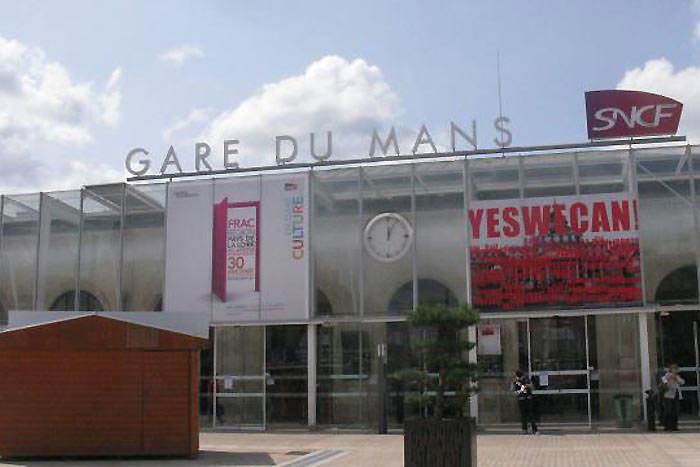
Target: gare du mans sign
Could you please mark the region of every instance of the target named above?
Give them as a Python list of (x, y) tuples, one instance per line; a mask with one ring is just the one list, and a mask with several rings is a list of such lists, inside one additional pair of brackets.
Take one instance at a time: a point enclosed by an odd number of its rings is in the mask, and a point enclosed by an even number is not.
[[(379, 133), (377, 129), (373, 129), (369, 142), (369, 158), (374, 159), (394, 153), (397, 157), (401, 154), (395, 128), (392, 126), (384, 139)], [(290, 135), (279, 135), (274, 137), (276, 164), (280, 166), (294, 162), (299, 154), (299, 139)], [(151, 166), (149, 151), (143, 148), (134, 148), (127, 154), (125, 162), (127, 171), (136, 177), (146, 175)], [(475, 150), (477, 149), (477, 122), (472, 120), (471, 130), (466, 130), (451, 121), (449, 131), (451, 148), (454, 152), (460, 139), (467, 143)], [(318, 162), (328, 161), (333, 156), (333, 131), (326, 131), (325, 146), (322, 153), (316, 140), (316, 134), (312, 132), (309, 136), (309, 151), (311, 158)], [(194, 146), (194, 164), (196, 172), (205, 174), (214, 170), (208, 159), (212, 154), (212, 147), (206, 142), (196, 142)], [(507, 126), (510, 122), (508, 117), (500, 116), (494, 120), (493, 125), (498, 136), (492, 140), (500, 148), (505, 148), (512, 144), (512, 134)], [(239, 168), (239, 164), (231, 159), (240, 154), (239, 147), (241, 143), (237, 138), (223, 141), (223, 168), (234, 170)], [(165, 177), (170, 173), (183, 173), (182, 167), (175, 149), (171, 144), (162, 162), (159, 173)], [(426, 125), (423, 124), (417, 134), (411, 152), (415, 154), (424, 147), (429, 147), (434, 153), (438, 153), (438, 149)]]
[[(675, 134), (679, 125), (683, 104), (671, 98), (646, 92), (621, 90), (598, 90), (585, 93), (588, 138), (594, 140), (669, 135)], [(369, 159), (388, 155), (392, 150), (395, 156), (401, 155), (395, 129), (392, 125), (384, 139), (374, 128), (369, 141)], [(276, 164), (280, 166), (294, 162), (299, 154), (299, 139), (290, 135), (274, 136)], [(144, 148), (134, 148), (126, 156), (125, 163), (127, 171), (136, 178), (146, 176), (151, 167), (149, 151)], [(455, 151), (459, 138), (477, 151), (477, 123), (473, 120), (469, 133), (451, 121), (449, 130), (451, 151)], [(206, 142), (196, 142), (194, 146), (194, 164), (196, 172), (191, 175), (206, 174), (214, 170), (208, 159), (212, 154), (212, 146)], [(309, 134), (309, 155), (318, 162), (326, 162), (333, 156), (333, 131), (326, 131), (325, 149), (318, 151), (315, 132)], [(497, 134), (493, 141), (498, 148), (505, 148), (511, 145), (513, 137), (507, 126), (510, 122), (509, 117), (500, 116), (493, 121), (493, 127)], [(170, 145), (160, 167), (159, 174), (166, 179), (169, 174), (184, 173), (174, 146)], [(240, 155), (238, 139), (223, 140), (223, 167), (226, 171), (239, 169), (239, 164), (231, 158)], [(418, 132), (411, 151), (415, 155), (423, 146), (428, 146), (434, 153), (438, 153), (438, 148), (424, 123)]]

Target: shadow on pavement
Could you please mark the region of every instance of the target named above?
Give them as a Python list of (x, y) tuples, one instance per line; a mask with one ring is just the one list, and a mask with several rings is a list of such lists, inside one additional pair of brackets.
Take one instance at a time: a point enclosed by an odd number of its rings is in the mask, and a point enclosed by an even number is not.
[(270, 466), (275, 465), (274, 459), (267, 452), (235, 452), (213, 451), (200, 451), (196, 458), (167, 457), (72, 457), (50, 458), (0, 458), (0, 466), (47, 467), (72, 465), (81, 466), (108, 466), (162, 465), (213, 466), (233, 466), (237, 465), (254, 466)]

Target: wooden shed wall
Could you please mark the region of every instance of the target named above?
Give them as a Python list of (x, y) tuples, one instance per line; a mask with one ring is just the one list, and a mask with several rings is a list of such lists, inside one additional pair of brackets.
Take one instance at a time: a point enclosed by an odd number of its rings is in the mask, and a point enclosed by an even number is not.
[[(198, 392), (199, 350), (202, 340), (164, 331), (118, 322), (101, 322), (83, 318), (0, 335), (0, 455), (7, 456), (196, 455), (198, 448)], [(159, 348), (161, 341), (168, 342), (170, 349)]]

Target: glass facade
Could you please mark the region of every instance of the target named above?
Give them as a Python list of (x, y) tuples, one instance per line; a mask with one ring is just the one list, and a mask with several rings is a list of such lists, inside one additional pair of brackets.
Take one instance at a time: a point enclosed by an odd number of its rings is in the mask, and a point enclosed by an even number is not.
[[(376, 426), (381, 406), (385, 405), (390, 427), (399, 427), (413, 412), (403, 385), (390, 379), (384, 387), (381, 376), (421, 361), (410, 349), (416, 338), (405, 323), (406, 314), (419, 303), (458, 304), (491, 297), (474, 332), (480, 344), (471, 356), (481, 370), (480, 392), (471, 405), (482, 425), (517, 423), (517, 404), (508, 386), (517, 368), (530, 373), (537, 386), (541, 423), (615, 424), (623, 398), (634, 422), (645, 418), (643, 391), (654, 387), (669, 363), (678, 363), (685, 378), (683, 416), (698, 417), (698, 350), (698, 259), (700, 252), (697, 181), (700, 177), (700, 148), (686, 146), (601, 150), (386, 164), (372, 161), (361, 167), (318, 167), (308, 170), (310, 193), (310, 307), (306, 320), (257, 320), (211, 322), (211, 346), (202, 353), (200, 396), (201, 425), (220, 428), (255, 428), (316, 425), (370, 429)], [(169, 195), (192, 201), (199, 192), (178, 190), (189, 182), (89, 186), (74, 191), (2, 196), (0, 230), (0, 324), (7, 320), (7, 310), (120, 311), (170, 311), (164, 306)], [(483, 266), (492, 245), (479, 245), (477, 223), (507, 247), (515, 213), (524, 217), (523, 225), (548, 246), (538, 246), (541, 256), (555, 251), (558, 263), (546, 270), (524, 263), (512, 272), (539, 298), (528, 301), (514, 296), (507, 285), (493, 287), (506, 264), (493, 261)], [(369, 251), (378, 234), (368, 231), (369, 223), (387, 213), (408, 224), (408, 247), (382, 261)], [(594, 256), (581, 252), (580, 219), (568, 218), (559, 232), (551, 228), (556, 222), (557, 204), (578, 204), (578, 215), (608, 228), (614, 238)], [(247, 182), (257, 187), (273, 176), (264, 174), (217, 179), (218, 188)], [(546, 289), (565, 280), (568, 288), (579, 287), (578, 300), (555, 295)], [(629, 217), (616, 220), (594, 212), (596, 202), (610, 202), (614, 211)], [(638, 249), (629, 249), (629, 238), (613, 236), (624, 227), (638, 235)], [(384, 245), (392, 245), (393, 222), (380, 231)], [(376, 352), (382, 344), (387, 348), (386, 368), (382, 368)], [(214, 181), (198, 180), (197, 186), (215, 193)], [(537, 231), (536, 223), (552, 219), (549, 230)], [(538, 203), (551, 203), (551, 210), (536, 211)], [(565, 248), (550, 248), (552, 243), (566, 243)], [(201, 311), (211, 317), (211, 305)], [(508, 250), (525, 255), (525, 248)], [(202, 197), (201, 207), (213, 204)], [(385, 388), (386, 404), (379, 402)]]

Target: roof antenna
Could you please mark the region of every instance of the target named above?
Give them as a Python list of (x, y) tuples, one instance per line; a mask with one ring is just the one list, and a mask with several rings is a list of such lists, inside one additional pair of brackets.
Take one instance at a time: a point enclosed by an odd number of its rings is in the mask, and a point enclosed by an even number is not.
[[(503, 117), (502, 108), (502, 104), (501, 81), (500, 57), (500, 49), (497, 49), (497, 84), (498, 96), (499, 118), (501, 122)], [(502, 146), (502, 154), (501, 152), (502, 157), (505, 157), (505, 153)]]

